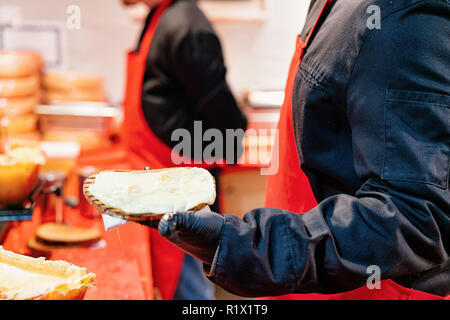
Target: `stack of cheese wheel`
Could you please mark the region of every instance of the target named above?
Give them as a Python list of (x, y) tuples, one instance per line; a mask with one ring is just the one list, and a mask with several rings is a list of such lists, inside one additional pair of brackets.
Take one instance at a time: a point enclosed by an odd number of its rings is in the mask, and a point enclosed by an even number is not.
[(43, 85), (45, 92), (45, 103), (52, 104), (63, 102), (106, 102), (106, 97), (104, 92), (103, 77), (98, 75), (76, 72), (63, 72), (49, 71), (44, 74), (43, 81)]
[[(101, 75), (72, 71), (48, 71), (43, 75), (44, 103), (52, 105), (83, 105), (86, 103), (102, 103), (107, 101), (104, 89), (104, 80)], [(109, 143), (109, 139), (95, 131), (87, 128), (79, 128), (68, 123), (67, 126), (57, 126), (50, 128), (46, 128), (42, 133), (42, 138), (46, 141), (75, 141), (79, 143), (82, 152), (94, 150)]]
[(0, 52), (0, 114), (2, 117), (2, 130), (6, 130), (9, 137), (30, 138), (34, 139), (38, 138), (37, 123), (37, 117), (34, 113), (34, 109), (40, 102), (41, 76), (41, 72), (43, 65), (43, 61), (40, 55), (34, 52), (18, 51), (10, 51), (6, 52)]

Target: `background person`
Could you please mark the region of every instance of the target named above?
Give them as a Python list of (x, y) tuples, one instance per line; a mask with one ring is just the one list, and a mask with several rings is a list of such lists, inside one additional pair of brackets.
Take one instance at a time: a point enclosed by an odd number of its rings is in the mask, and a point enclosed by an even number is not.
[[(225, 138), (225, 129), (245, 129), (247, 122), (245, 117), (239, 108), (226, 81), (226, 71), (220, 42), (211, 25), (194, 0), (123, 0), (123, 4), (130, 5), (140, 2), (148, 5), (151, 9), (146, 21), (137, 49), (128, 54), (127, 77), (124, 105), (124, 119), (121, 137), (129, 153), (129, 157), (134, 169), (142, 169), (148, 166), (155, 169), (175, 166), (172, 160), (172, 149), (178, 142), (171, 139), (172, 133), (177, 129), (187, 129), (193, 138), (197, 137), (194, 133), (194, 121), (201, 121), (203, 131), (213, 128), (220, 130)], [(154, 272), (154, 283), (164, 299), (214, 299), (213, 288), (202, 272), (200, 262), (185, 254), (161, 237), (155, 232), (151, 232), (152, 268)], [(194, 164), (209, 169), (218, 181), (217, 170), (214, 165), (203, 164)], [(187, 150), (183, 156), (190, 160), (195, 154), (191, 150)], [(217, 203), (213, 210), (219, 211)], [(203, 141), (194, 141), (193, 146)]]

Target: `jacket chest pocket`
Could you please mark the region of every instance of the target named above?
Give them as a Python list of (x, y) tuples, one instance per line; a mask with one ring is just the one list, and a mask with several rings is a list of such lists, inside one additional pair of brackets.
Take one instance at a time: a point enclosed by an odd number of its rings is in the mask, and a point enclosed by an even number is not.
[[(354, 170), (351, 131), (346, 117), (345, 106), (337, 102), (335, 96), (335, 88), (312, 68), (302, 62), (297, 74), (293, 94), (293, 122), (299, 158), (303, 168), (309, 170), (313, 170), (318, 173), (327, 175), (328, 182), (339, 186), (342, 191), (352, 193), (359, 183), (358, 179)], [(336, 167), (339, 162), (339, 171)]]
[(385, 151), (382, 172), (382, 179), (389, 180), (406, 181), (431, 184), (443, 188), (448, 188), (450, 149), (450, 97), (442, 94), (401, 90), (388, 90), (385, 103)]
[(298, 70), (295, 82), (293, 94), (293, 105), (292, 109), (294, 130), (300, 153), (300, 159), (320, 153), (322, 149), (334, 145), (337, 141), (330, 141), (337, 137), (334, 135), (330, 137), (329, 131), (335, 131), (337, 124), (336, 118), (338, 115), (336, 108), (333, 108), (332, 97), (331, 93), (327, 85), (319, 80), (319, 78), (312, 69), (302, 63)]

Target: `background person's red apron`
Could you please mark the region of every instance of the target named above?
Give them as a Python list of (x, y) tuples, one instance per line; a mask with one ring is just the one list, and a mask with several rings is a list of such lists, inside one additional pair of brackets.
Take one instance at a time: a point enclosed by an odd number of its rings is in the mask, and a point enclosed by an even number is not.
[[(293, 89), (296, 76), (305, 50), (321, 16), (326, 12), (333, 0), (327, 0), (305, 42), (298, 37), (294, 56), (291, 63), (285, 93), (285, 99), (280, 112), (280, 118), (278, 126), (279, 138), (275, 143), (281, 143), (278, 147), (280, 157), (271, 161), (279, 161), (279, 171), (274, 175), (268, 175), (265, 203), (265, 207), (278, 208), (298, 213), (304, 213), (314, 208), (317, 204), (308, 179), (301, 169), (297, 150), (293, 125), (292, 106)], [(380, 289), (370, 289), (365, 286), (345, 293), (327, 295), (323, 294), (291, 294), (272, 298), (270, 299), (303, 300), (354, 300), (421, 299), (443, 299), (441, 297), (403, 287), (390, 280), (383, 280), (380, 284)]]
[[(158, 139), (148, 126), (141, 106), (142, 89), (147, 57), (157, 25), (163, 13), (171, 4), (172, 0), (165, 0), (157, 7), (144, 35), (138, 52), (129, 52), (127, 58), (127, 67), (126, 90), (123, 104), (124, 114), (121, 136), (129, 154), (129, 161), (134, 169), (141, 170), (148, 166), (154, 169), (169, 167), (173, 166), (171, 162), (171, 148)], [(157, 231), (152, 229), (150, 233), (150, 241), (154, 286), (159, 290), (162, 299), (172, 299), (176, 289), (183, 263), (184, 253), (159, 235)]]

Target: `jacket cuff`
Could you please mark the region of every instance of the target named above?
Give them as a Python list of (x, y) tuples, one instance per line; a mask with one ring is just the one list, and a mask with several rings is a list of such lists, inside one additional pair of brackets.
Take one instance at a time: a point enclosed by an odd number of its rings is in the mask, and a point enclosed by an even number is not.
[(224, 215), (225, 220), (220, 234), (217, 248), (211, 265), (203, 263), (203, 270), (206, 277), (212, 281), (213, 281), (217, 275), (217, 270), (221, 268), (222, 265), (221, 262), (223, 258), (223, 249), (227, 245), (224, 243), (228, 237), (224, 236), (227, 232), (227, 230), (230, 226), (229, 227), (230, 222), (230, 218), (228, 215)]

